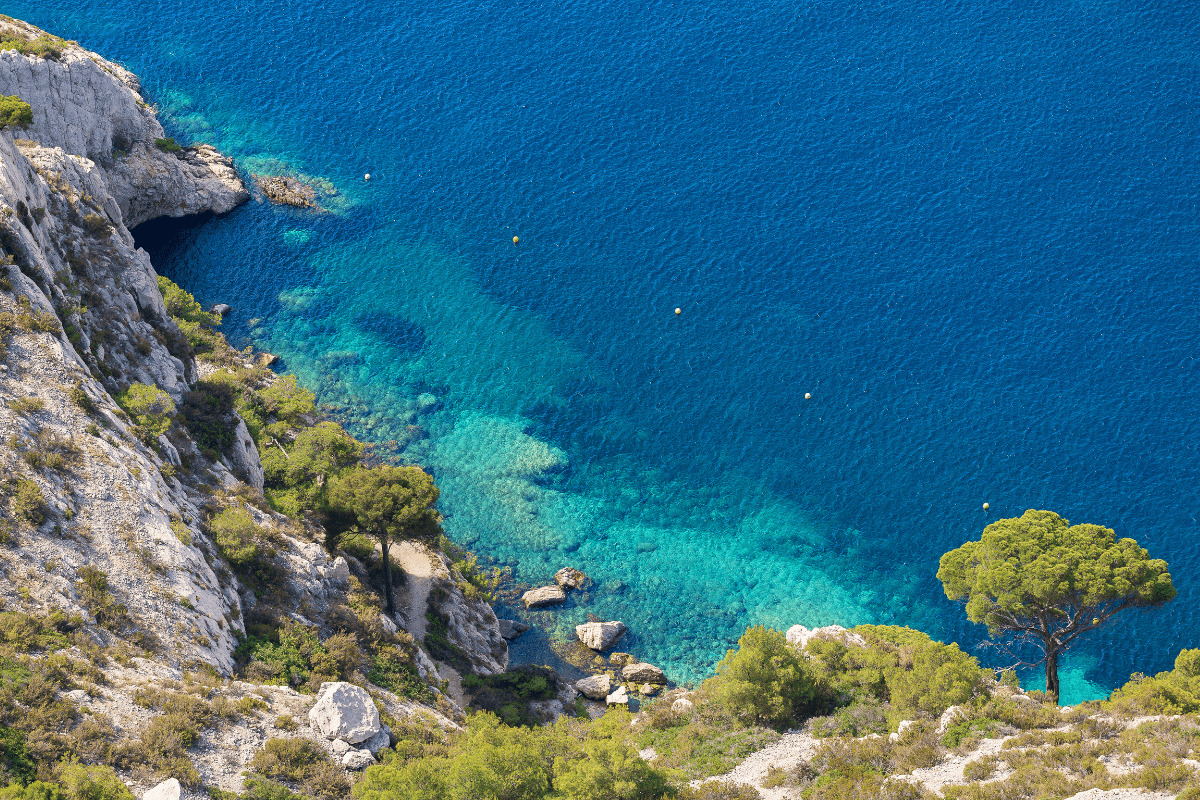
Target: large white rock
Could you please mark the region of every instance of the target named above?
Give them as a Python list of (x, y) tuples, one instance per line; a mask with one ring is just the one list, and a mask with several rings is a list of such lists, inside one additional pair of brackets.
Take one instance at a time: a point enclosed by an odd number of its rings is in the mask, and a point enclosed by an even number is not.
[(625, 666), (621, 673), (623, 680), (633, 683), (644, 683), (663, 684), (667, 683), (666, 677), (661, 669), (651, 664), (644, 662), (637, 662)]
[(381, 731), (379, 714), (369, 694), (362, 688), (346, 682), (322, 683), (317, 700), (308, 713), (309, 721), (328, 739), (339, 739), (354, 744), (370, 739)]
[(570, 567), (564, 567), (555, 574), (555, 581), (557, 585), (565, 591), (570, 591), (574, 589), (582, 587), (587, 580), (587, 576), (580, 570)]
[(839, 641), (848, 647), (853, 646), (866, 647), (866, 641), (861, 635), (853, 632), (839, 625), (826, 626), (811, 630), (802, 625), (794, 625), (788, 629), (785, 635), (787, 642), (802, 650), (813, 638)]
[(523, 594), (522, 599), (527, 608), (536, 608), (566, 602), (566, 593), (558, 585), (550, 585), (529, 590)]
[(608, 621), (606, 622), (590, 622), (576, 626), (575, 631), (580, 641), (589, 648), (598, 651), (603, 651), (608, 649), (628, 630), (622, 621)]
[(618, 686), (612, 693), (607, 696), (606, 701), (607, 705), (628, 705), (629, 701), (628, 692), (624, 686)]
[(169, 778), (150, 789), (142, 796), (142, 800), (179, 800), (181, 793), (181, 784), (176, 778)]
[(949, 727), (966, 718), (966, 714), (960, 706), (954, 705), (947, 708), (940, 717), (936, 733), (940, 736), (945, 733)]
[(612, 681), (608, 674), (600, 674), (581, 679), (574, 683), (575, 689), (586, 697), (592, 700), (601, 700), (606, 698), (612, 690)]

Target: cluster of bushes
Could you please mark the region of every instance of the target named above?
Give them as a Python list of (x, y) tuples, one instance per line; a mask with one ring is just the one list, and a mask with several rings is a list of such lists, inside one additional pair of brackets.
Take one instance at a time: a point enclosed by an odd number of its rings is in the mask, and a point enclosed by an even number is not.
[(308, 796), (326, 800), (340, 800), (350, 793), (350, 782), (342, 768), (331, 760), (324, 750), (312, 742), (304, 739), (273, 739), (266, 742), (263, 749), (256, 754), (249, 766), (254, 772), (270, 781), (281, 782), (294, 787)]
[[(0, 96), (0, 129), (21, 127), (32, 124), (33, 118), (31, 106), (16, 96)], [(0, 36), (0, 49), (12, 49), (4, 47), (4, 39)]]
[(136, 382), (113, 398), (117, 403), (130, 417), (134, 423), (134, 434), (147, 443), (154, 442), (170, 428), (176, 407), (170, 395), (154, 386)]
[[(384, 764), (369, 767), (352, 791), (359, 800), (424, 800), (434, 798), (464, 800), (484, 797), (571, 800), (657, 800), (668, 792), (667, 776), (638, 757), (637, 750), (625, 740), (631, 717), (617, 710), (590, 724), (564, 717), (558, 723), (542, 728), (510, 727), (491, 714), (478, 714), (468, 719), (464, 733), (439, 741), (422, 740), (419, 748), (406, 748), (402, 742)], [(415, 749), (420, 757), (406, 758)]]
[(158, 284), (167, 311), (197, 355), (205, 354), (230, 349), (216, 329), (221, 323), (221, 315), (204, 311), (193, 295), (180, 287), (168, 278), (159, 275)]
[(352, 679), (362, 666), (363, 654), (354, 635), (346, 633), (336, 634), (321, 642), (315, 629), (290, 620), (281, 627), (251, 623), (248, 627), (252, 632), (235, 648), (234, 657), (242, 666), (242, 675), (256, 682), (316, 690), (322, 682)]
[(181, 152), (183, 148), (177, 143), (172, 136), (167, 138), (156, 138), (155, 143), (156, 147), (164, 152), (175, 154)]
[(281, 588), (276, 567), (273, 561), (279, 541), (277, 534), (269, 528), (259, 525), (248, 508), (239, 503), (222, 509), (208, 520), (207, 526), (216, 547), (240, 579), (260, 593), (269, 595), (277, 593)]
[(474, 708), (496, 714), (506, 725), (533, 725), (537, 722), (529, 713), (529, 702), (549, 700), (556, 697), (558, 678), (552, 669), (533, 665), (521, 665), (498, 675), (483, 677), (471, 674), (462, 677), (462, 685)]
[(1194, 714), (1200, 712), (1200, 649), (1185, 649), (1179, 653), (1174, 663), (1174, 669), (1151, 677), (1136, 673), (1128, 683), (1114, 691), (1104, 706), (1105, 710), (1129, 716)]
[[(42, 33), (35, 37), (12, 29), (0, 32), (0, 50), (14, 50), (26, 55), (55, 60), (61, 58), (63, 51), (72, 43), (50, 34)], [(0, 15), (0, 20), (8, 22), (14, 22), (11, 17)]]

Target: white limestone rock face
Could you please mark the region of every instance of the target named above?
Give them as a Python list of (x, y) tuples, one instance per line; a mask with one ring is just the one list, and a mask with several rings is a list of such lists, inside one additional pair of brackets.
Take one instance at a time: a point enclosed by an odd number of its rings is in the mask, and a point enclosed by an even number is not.
[(142, 796), (142, 800), (179, 800), (182, 789), (180, 782), (174, 778), (170, 778), (147, 790)]
[[(447, 640), (464, 652), (474, 674), (484, 676), (496, 675), (507, 670), (509, 655), (507, 642), (501, 633), (500, 623), (490, 604), (481, 600), (468, 600), (463, 593), (457, 580), (439, 578), (435, 583), (442, 591), (431, 595), (430, 602), (436, 612), (444, 616), (447, 621)], [(441, 573), (450, 577), (452, 568), (448, 558), (440, 554)]]
[[(162, 151), (154, 141), (166, 136), (153, 111), (140, 95), (140, 83), (130, 71), (78, 46), (67, 46), (58, 61), (27, 56), (12, 50), (0, 52), (0, 94), (17, 95), (32, 106), (33, 124), (21, 132), (22, 136), (101, 165), (110, 194), (121, 211), (117, 220), (130, 228), (158, 216), (181, 216), (209, 211), (223, 214), (250, 197), (230, 160), (209, 146), (190, 147), (176, 154)], [(43, 32), (23, 23), (5, 23), (4, 28), (18, 27), (33, 37)]]
[(249, 485), (261, 491), (264, 486), (265, 474), (256, 445), (244, 421), (239, 418), (234, 431), (234, 440), (230, 448), (227, 458), (227, 465), (235, 475)]
[(380, 733), (381, 729), (379, 714), (370, 696), (365, 689), (346, 682), (323, 683), (316, 701), (308, 714), (309, 721), (328, 739), (340, 739), (351, 744), (357, 744), (368, 740)]
[(939, 736), (945, 733), (950, 727), (958, 722), (966, 719), (966, 712), (959, 706), (955, 705), (947, 708), (942, 714), (939, 719), (938, 726), (936, 731)]
[(628, 630), (622, 621), (609, 621), (607, 622), (591, 622), (576, 626), (575, 631), (577, 636), (582, 643), (593, 650), (600, 651), (606, 650), (613, 646), (620, 637)]

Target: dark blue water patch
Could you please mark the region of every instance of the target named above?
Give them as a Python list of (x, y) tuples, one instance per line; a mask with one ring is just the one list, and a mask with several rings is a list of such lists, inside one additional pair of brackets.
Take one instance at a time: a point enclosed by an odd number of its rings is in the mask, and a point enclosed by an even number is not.
[(406, 353), (412, 355), (420, 353), (426, 347), (426, 335), (424, 329), (418, 324), (388, 312), (373, 311), (361, 313), (355, 316), (353, 322), (358, 329), (375, 336)]

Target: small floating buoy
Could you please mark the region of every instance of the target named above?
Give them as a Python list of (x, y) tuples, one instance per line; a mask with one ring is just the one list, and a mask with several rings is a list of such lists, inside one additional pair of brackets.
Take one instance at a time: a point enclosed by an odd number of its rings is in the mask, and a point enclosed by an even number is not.
[(811, 394), (806, 392), (803, 399), (807, 400), (811, 399), (812, 395)]
[(986, 502), (982, 503), (982, 508), (984, 511), (988, 511), (990, 507), (990, 504)]
[(674, 311), (675, 315), (680, 315), (682, 312), (681, 308), (677, 307), (676, 307)]
[(519, 242), (519, 238), (518, 236), (514, 236), (512, 240), (514, 244), (517, 244)]
[(370, 173), (366, 173), (364, 176), (364, 180), (368, 181), (372, 178)]

